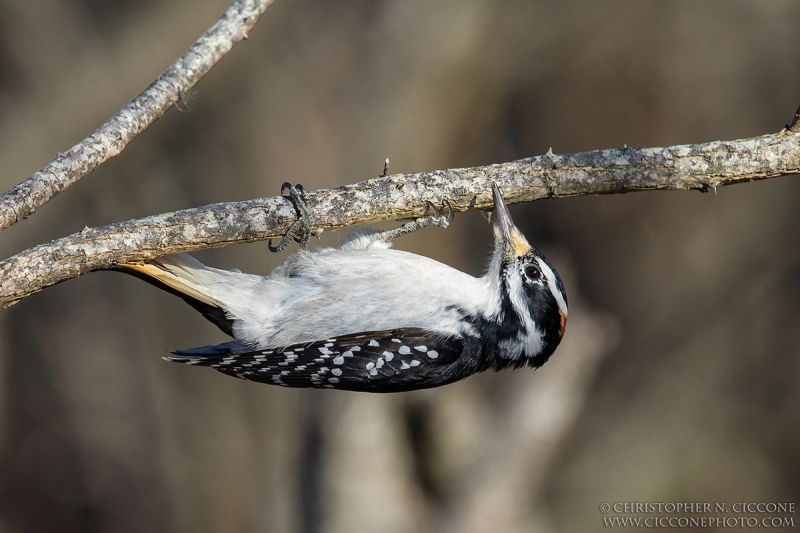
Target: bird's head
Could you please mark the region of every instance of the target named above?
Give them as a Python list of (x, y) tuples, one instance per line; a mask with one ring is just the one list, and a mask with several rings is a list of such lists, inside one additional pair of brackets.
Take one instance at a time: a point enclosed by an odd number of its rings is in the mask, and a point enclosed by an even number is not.
[(537, 367), (546, 362), (559, 344), (564, 335), (568, 314), (566, 293), (559, 275), (541, 252), (531, 247), (522, 233), (516, 228), (498, 187), (493, 184), (495, 246), (491, 266), (488, 274), (499, 289), (499, 309), (496, 318), (498, 354), (493, 364), (497, 368), (528, 366)]

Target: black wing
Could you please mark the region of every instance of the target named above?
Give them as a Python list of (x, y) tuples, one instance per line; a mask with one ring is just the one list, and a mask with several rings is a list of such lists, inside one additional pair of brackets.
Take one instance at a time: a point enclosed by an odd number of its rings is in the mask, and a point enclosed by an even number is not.
[(305, 344), (298, 344), (281, 349), (254, 351), (242, 353), (230, 353), (230, 347), (236, 347), (235, 343), (174, 352), (168, 360), (194, 365), (212, 367), (226, 374), (253, 381), (290, 387), (329, 388), (373, 392), (396, 392), (435, 387), (459, 380), (477, 371), (477, 362), (466, 355), (464, 338), (443, 336), (421, 328), (401, 328), (397, 329), (351, 334)]

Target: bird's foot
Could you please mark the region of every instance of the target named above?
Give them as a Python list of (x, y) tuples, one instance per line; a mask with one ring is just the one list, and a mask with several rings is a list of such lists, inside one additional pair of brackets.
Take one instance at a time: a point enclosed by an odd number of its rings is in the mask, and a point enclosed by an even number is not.
[(435, 225), (443, 228), (447, 228), (454, 218), (455, 211), (449, 200), (443, 200), (448, 210), (447, 216), (442, 215), (438, 207), (430, 201), (425, 201), (434, 213), (430, 216), (417, 218), (414, 222), (421, 228)]
[(314, 228), (315, 218), (308, 207), (305, 200), (305, 192), (301, 184), (293, 185), (287, 182), (281, 186), (281, 193), (283, 196), (286, 189), (289, 193), (288, 198), (291, 201), (297, 212), (298, 218), (287, 231), (276, 247), (272, 245), (272, 239), (269, 240), (268, 245), (271, 252), (278, 252), (284, 250), (293, 239), (299, 243), (300, 249), (306, 250), (311, 235), (315, 233)]
[(447, 228), (454, 218), (455, 211), (452, 205), (448, 200), (443, 200), (448, 210), (447, 215), (443, 215), (437, 206), (429, 201), (425, 201), (434, 213), (432, 215), (421, 217), (409, 222), (407, 222), (398, 228), (381, 233), (380, 237), (387, 242), (425, 227), (434, 226), (439, 226), (443, 228)]

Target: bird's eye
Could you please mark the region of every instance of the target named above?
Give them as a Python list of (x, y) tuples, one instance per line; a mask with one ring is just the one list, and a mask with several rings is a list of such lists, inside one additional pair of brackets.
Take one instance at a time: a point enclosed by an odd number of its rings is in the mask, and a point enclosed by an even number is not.
[(526, 265), (524, 271), (526, 276), (530, 279), (535, 281), (541, 278), (541, 272), (539, 268), (534, 265), (530, 264)]

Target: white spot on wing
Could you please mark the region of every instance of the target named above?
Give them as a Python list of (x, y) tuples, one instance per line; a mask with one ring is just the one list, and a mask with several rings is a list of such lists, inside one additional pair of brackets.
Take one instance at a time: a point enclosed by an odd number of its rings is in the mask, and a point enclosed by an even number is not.
[(411, 352), (410, 348), (406, 346), (401, 346), (398, 350), (399, 353), (405, 355), (410, 354)]
[(370, 340), (369, 345), (369, 346), (373, 346), (375, 347), (379, 346), (379, 343), (373, 339), (374, 340)]
[(414, 349), (419, 351), (422, 352), (427, 352), (428, 348), (426, 346), (422, 345), (418, 346), (415, 346)]
[(427, 352), (427, 356), (430, 358), (434, 359), (438, 358), (439, 355), (437, 351), (433, 350), (431, 350)]

